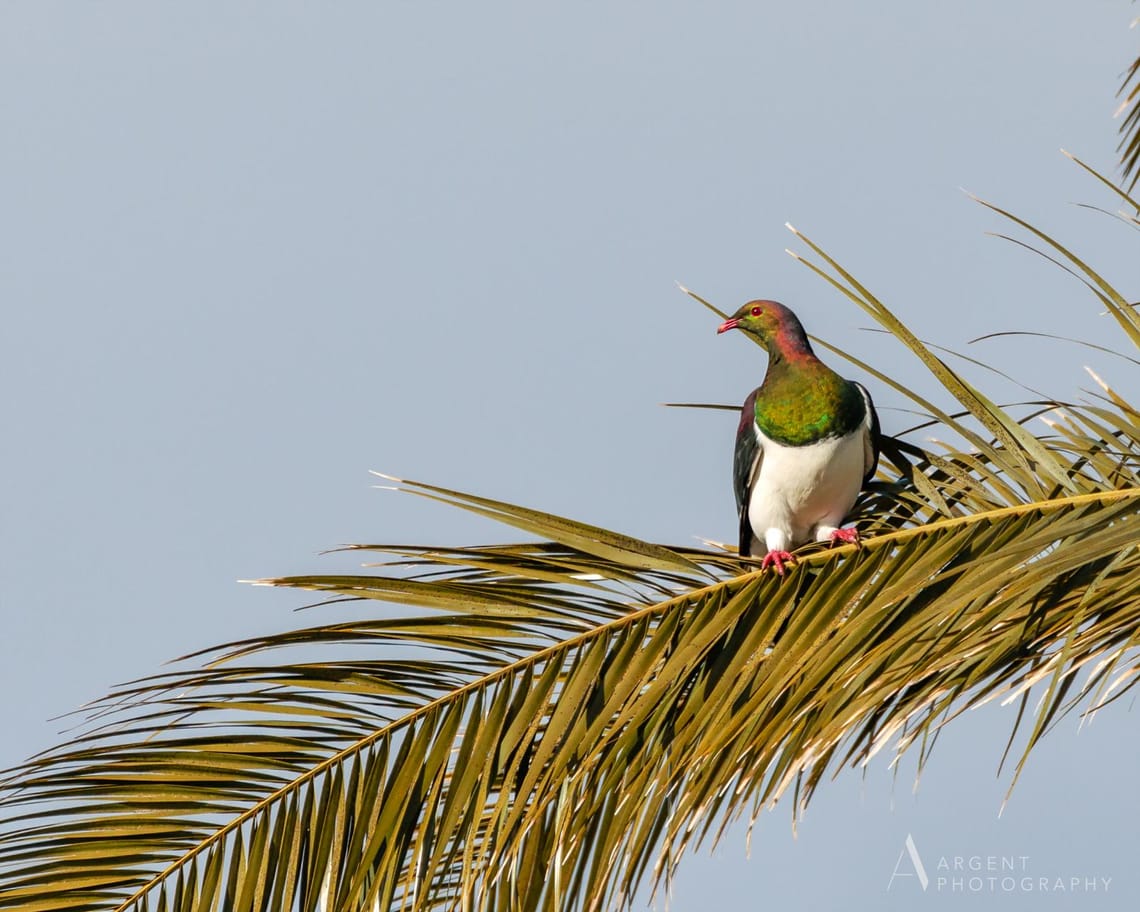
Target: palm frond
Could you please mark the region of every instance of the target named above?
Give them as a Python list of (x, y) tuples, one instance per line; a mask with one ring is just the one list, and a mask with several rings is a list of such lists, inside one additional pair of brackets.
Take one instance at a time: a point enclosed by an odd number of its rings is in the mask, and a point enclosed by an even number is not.
[[(857, 510), (865, 545), (805, 549), (785, 581), (726, 550), (663, 546), (539, 511), (418, 482), (388, 479), (402, 491), (498, 520), (540, 540), (478, 547), (363, 544), (351, 548), (370, 562), (358, 573), (297, 576), (258, 582), (320, 593), (327, 620), (194, 655), (194, 666), (133, 682), (92, 705), (78, 735), (6, 773), (0, 783), (0, 910), (610, 909), (626, 907), (641, 883), (667, 878), (690, 847), (788, 796), (800, 810), (829, 773), (918, 746), (920, 767), (935, 733), (958, 713), (993, 698), (1022, 703), (1011, 736), (1014, 781), (1043, 733), (1073, 708), (1095, 709), (1134, 685), (1140, 668), (1140, 413), (1106, 383), (1092, 400), (1001, 408), (941, 358), (815, 243), (798, 235), (823, 264), (800, 258), (901, 341), (959, 404), (942, 407), (834, 348), (909, 399), (922, 417), (963, 445), (932, 454), (903, 439), (883, 438), (884, 466)], [(1102, 277), (1047, 236), (1004, 213), (1067, 261), (1136, 342), (1135, 313)], [(1043, 692), (1035, 713), (1025, 710), (1033, 687)], [(1026, 425), (1043, 415), (1047, 432), (1033, 435)]]

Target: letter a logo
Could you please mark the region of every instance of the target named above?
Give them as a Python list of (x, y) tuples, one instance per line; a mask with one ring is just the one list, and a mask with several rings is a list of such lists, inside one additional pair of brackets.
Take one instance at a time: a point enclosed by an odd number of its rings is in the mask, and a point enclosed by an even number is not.
[[(911, 834), (907, 833), (904, 846), (900, 853), (888, 884), (888, 891), (890, 891), (896, 878), (917, 876), (922, 891), (926, 891), (929, 880)], [(913, 872), (901, 871), (904, 855), (909, 856)]]

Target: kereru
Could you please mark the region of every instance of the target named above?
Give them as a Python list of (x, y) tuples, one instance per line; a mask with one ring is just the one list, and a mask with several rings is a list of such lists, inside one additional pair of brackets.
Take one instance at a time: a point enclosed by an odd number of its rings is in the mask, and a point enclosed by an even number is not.
[(741, 556), (763, 556), (762, 568), (772, 566), (783, 576), (785, 563), (793, 559), (790, 551), (808, 540), (858, 543), (859, 537), (855, 528), (840, 528), (863, 486), (874, 474), (878, 459), (879, 421), (867, 390), (856, 382), (845, 380), (816, 357), (798, 317), (789, 309), (776, 301), (757, 300), (747, 303), (718, 327), (718, 334), (738, 328), (756, 337), (768, 352), (768, 367), (762, 384), (744, 400), (736, 439), (733, 478), (739, 522)]

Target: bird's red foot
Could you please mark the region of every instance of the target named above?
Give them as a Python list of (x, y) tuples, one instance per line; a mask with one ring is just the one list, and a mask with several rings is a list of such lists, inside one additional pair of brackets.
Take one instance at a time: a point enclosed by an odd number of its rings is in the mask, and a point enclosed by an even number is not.
[(785, 572), (785, 562), (794, 563), (794, 558), (792, 554), (785, 550), (770, 550), (764, 557), (761, 564), (761, 570), (766, 569), (773, 565), (778, 575), (782, 577)]
[(836, 529), (830, 536), (830, 542), (832, 546), (839, 544), (854, 544), (859, 547), (861, 541), (858, 530), (854, 527)]

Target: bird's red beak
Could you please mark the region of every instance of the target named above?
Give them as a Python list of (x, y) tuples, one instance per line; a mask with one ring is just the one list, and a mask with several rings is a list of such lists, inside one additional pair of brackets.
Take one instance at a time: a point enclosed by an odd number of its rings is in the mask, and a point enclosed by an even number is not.
[(726, 319), (718, 328), (716, 333), (720, 334), (738, 327), (738, 319), (734, 318)]

